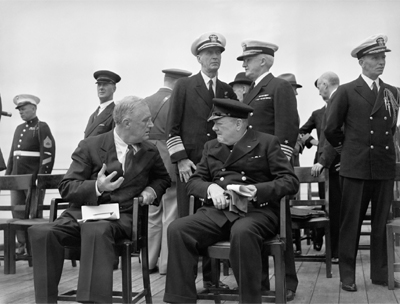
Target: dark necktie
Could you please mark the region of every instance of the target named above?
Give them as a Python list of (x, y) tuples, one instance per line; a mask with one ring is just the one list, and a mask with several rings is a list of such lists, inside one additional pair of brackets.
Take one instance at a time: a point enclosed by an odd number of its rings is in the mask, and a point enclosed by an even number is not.
[(126, 172), (128, 168), (132, 165), (133, 157), (135, 153), (135, 149), (134, 149), (133, 145), (128, 145), (128, 151), (126, 152), (124, 168), (124, 172)]
[(208, 88), (210, 95), (211, 99), (213, 99), (215, 97), (213, 89), (213, 83), (212, 79), (210, 79), (209, 84), (209, 88)]
[(372, 90), (375, 95), (376, 98), (378, 95), (378, 91), (377, 86), (375, 80), (372, 85)]

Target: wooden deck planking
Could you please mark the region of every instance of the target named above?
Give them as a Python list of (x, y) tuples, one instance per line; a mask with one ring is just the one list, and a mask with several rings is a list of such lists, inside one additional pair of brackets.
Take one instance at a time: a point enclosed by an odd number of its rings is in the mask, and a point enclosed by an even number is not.
[[(360, 250), (357, 259), (357, 268), (356, 277), (358, 288), (358, 292), (345, 292), (340, 289), (340, 283), (338, 265), (332, 265), (332, 278), (326, 278), (326, 270), (325, 263), (317, 262), (296, 262), (296, 268), (298, 272), (299, 284), (294, 301), (290, 302), (292, 304), (305, 303), (322, 303), (326, 304), (333, 303), (377, 303), (381, 304), (390, 303), (399, 303), (400, 299), (400, 287), (391, 292), (385, 287), (372, 284), (370, 278), (370, 264), (369, 259), (370, 255), (368, 250)], [(17, 273), (14, 275), (3, 275), (3, 261), (0, 267), (0, 303), (34, 303), (34, 295), (32, 270), (26, 261), (17, 261)], [(59, 288), (60, 292), (64, 292), (76, 288), (79, 267), (73, 268), (70, 261), (66, 261), (64, 265), (64, 269)], [(153, 303), (163, 303), (164, 290), (166, 275), (152, 274), (150, 275), (153, 298)], [(137, 258), (132, 258), (132, 278), (134, 287), (142, 288), (141, 267)], [(237, 286), (231, 270), (229, 276), (221, 275), (221, 280), (232, 288)], [(120, 269), (114, 272), (114, 290), (121, 290), (121, 276)], [(201, 271), (199, 271), (196, 286), (201, 290), (202, 284)], [(271, 288), (273, 289), (274, 285), (274, 281), (273, 266), (270, 267)], [(197, 303), (201, 304), (214, 303), (211, 301), (202, 300)], [(313, 252), (312, 246), (308, 246), (308, 251)], [(397, 260), (400, 256), (398, 253), (396, 256)], [(307, 247), (303, 245), (303, 251)], [(64, 304), (69, 302), (58, 302)], [(145, 303), (143, 299), (140, 303)]]

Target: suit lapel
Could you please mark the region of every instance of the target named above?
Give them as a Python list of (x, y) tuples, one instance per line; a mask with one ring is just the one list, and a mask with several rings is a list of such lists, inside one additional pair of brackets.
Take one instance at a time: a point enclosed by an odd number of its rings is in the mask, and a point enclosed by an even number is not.
[(130, 168), (125, 168), (124, 179), (124, 183), (129, 182), (140, 174), (150, 161), (154, 158), (155, 152), (153, 149), (150, 149), (151, 145), (147, 142), (142, 142), (141, 145), (140, 149), (133, 157), (133, 161)]
[(218, 142), (217, 143), (210, 151), (210, 155), (212, 155), (217, 159), (223, 163), (225, 163), (231, 153), (228, 147), (225, 145)]
[(244, 136), (239, 141), (234, 147), (228, 158), (227, 158), (225, 163), (224, 166), (227, 167), (253, 150), (259, 143), (259, 141), (255, 136), (254, 132), (250, 130), (248, 130)]
[(196, 82), (195, 87), (195, 89), (197, 93), (201, 98), (205, 104), (206, 105), (211, 109), (212, 105), (212, 101), (210, 97), (210, 94), (206, 86), (203, 78), (201, 74), (201, 72), (198, 73), (198, 74), (194, 76)]
[(253, 101), (260, 91), (262, 87), (266, 86), (270, 83), (269, 82), (275, 77), (270, 73), (262, 79), (248, 94), (247, 93), (243, 102), (249, 105), (250, 105), (252, 101)]
[(356, 84), (355, 91), (362, 97), (373, 107), (374, 107), (375, 101), (375, 96), (371, 89), (368, 86), (361, 76), (360, 75), (356, 82)]
[[(113, 102), (102, 111), (99, 115), (94, 118), (93, 122), (89, 125), (88, 126), (85, 132), (86, 136), (90, 134), (95, 128), (103, 122), (107, 120), (112, 114), (115, 106), (114, 102)], [(95, 115), (96, 111), (95, 112), (91, 115)]]
[(383, 96), (385, 87), (385, 85), (381, 79), (379, 84), (380, 86), (378, 93), (371, 115), (378, 111), (384, 104), (384, 100)]
[(103, 138), (103, 142), (98, 151), (101, 162), (107, 165), (107, 175), (114, 171), (117, 171), (117, 176), (113, 179), (117, 179), (119, 177), (123, 175), (122, 166), (122, 165), (118, 160), (115, 145), (113, 131), (108, 131)]

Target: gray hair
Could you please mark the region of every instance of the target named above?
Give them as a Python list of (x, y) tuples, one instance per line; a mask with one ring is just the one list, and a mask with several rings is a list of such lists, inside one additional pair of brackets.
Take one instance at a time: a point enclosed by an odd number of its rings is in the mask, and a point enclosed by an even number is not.
[(123, 98), (123, 99), (116, 103), (113, 113), (113, 118), (116, 125), (120, 125), (126, 117), (130, 117), (131, 115), (136, 113), (138, 108), (142, 107), (144, 105), (148, 106), (147, 105), (143, 100), (142, 98), (135, 96), (127, 96)]

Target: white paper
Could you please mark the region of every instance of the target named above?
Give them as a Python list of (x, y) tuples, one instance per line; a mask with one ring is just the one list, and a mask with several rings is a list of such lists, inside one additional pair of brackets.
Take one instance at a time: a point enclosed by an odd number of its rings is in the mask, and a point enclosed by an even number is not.
[(83, 206), (81, 207), (82, 215), (82, 220), (80, 221), (95, 220), (99, 220), (103, 219), (112, 220), (116, 220), (120, 218), (119, 208), (119, 204), (118, 203), (114, 203), (112, 204), (104, 204), (96, 206)]

